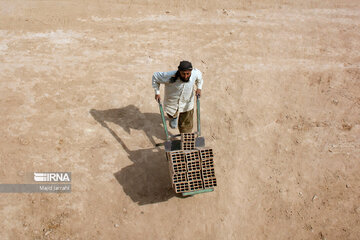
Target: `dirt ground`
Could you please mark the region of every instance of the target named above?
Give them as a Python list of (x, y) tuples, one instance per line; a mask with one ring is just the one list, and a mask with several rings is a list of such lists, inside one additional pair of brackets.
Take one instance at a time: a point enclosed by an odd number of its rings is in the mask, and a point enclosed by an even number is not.
[[(0, 0), (0, 183), (29, 183), (32, 172), (72, 172), (72, 192), (63, 194), (41, 193), (2, 193), (0, 200), (0, 239), (261, 239), (360, 239), (360, 2), (356, 0), (293, 1), (287, 0), (243, 0), (208, 1), (132, 0), (128, 1), (108, 0), (39, 1)], [(175, 195), (171, 187), (164, 148), (153, 146), (165, 140), (158, 107), (151, 84), (152, 72), (175, 70), (180, 60), (189, 60), (203, 72), (204, 82), (201, 104), (202, 131), (207, 145), (215, 150), (215, 168), (218, 184), (214, 192), (183, 198)]]

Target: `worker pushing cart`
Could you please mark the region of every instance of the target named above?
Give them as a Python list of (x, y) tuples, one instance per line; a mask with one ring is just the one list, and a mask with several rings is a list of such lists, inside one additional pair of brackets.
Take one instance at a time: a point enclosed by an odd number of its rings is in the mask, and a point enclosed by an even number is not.
[[(201, 137), (200, 116), (200, 102), (201, 90), (203, 82), (201, 71), (192, 68), (192, 64), (187, 61), (181, 61), (177, 71), (163, 72), (155, 72), (152, 79), (152, 84), (155, 91), (155, 100), (158, 102), (163, 123), (166, 136), (166, 141), (164, 144), (173, 186), (176, 193), (180, 193), (184, 196), (213, 191), (216, 184), (213, 149), (205, 148), (205, 139)], [(178, 126), (180, 134), (170, 136), (168, 132), (163, 107), (160, 100), (160, 84), (165, 84), (165, 94), (164, 107), (169, 119), (169, 126), (174, 129)], [(192, 133), (193, 125), (194, 100), (196, 94), (197, 112), (197, 132)], [(181, 136), (180, 140), (175, 138)], [(157, 144), (158, 147), (163, 144)]]

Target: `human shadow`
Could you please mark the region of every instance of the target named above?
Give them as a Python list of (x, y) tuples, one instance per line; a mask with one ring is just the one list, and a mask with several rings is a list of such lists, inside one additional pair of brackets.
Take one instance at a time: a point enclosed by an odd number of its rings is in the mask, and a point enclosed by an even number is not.
[(114, 173), (114, 176), (122, 186), (125, 193), (135, 202), (142, 205), (166, 201), (175, 195), (171, 185), (168, 166), (164, 150), (160, 148), (141, 149), (133, 151), (129, 149), (121, 138), (108, 124), (110, 122), (114, 123), (122, 127), (126, 132), (130, 134), (130, 129), (143, 130), (150, 141), (155, 146), (154, 136), (165, 141), (165, 136), (163, 128), (161, 124), (161, 118), (160, 114), (154, 113), (142, 113), (135, 105), (129, 105), (128, 107), (104, 110), (99, 110), (91, 109), (90, 113), (96, 121), (109, 131), (112, 136), (118, 141), (127, 153), (129, 158), (134, 164), (123, 168), (119, 171)]

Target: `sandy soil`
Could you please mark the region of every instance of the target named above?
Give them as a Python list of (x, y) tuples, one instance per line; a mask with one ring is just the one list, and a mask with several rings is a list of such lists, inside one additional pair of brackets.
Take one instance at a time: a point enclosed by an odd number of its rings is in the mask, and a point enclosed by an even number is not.
[[(238, 1), (165, 1), (115, 1), (30, 1), (0, 0), (0, 165), (0, 183), (27, 183), (32, 172), (72, 171), (72, 194), (24, 193), (0, 194), (0, 239), (312, 239), (360, 239), (360, 2), (355, 0), (293, 1), (284, 0)], [(190, 60), (204, 75), (202, 106), (202, 131), (208, 146), (214, 148), (218, 186), (214, 192), (187, 198), (177, 196), (172, 192), (164, 149), (153, 146), (165, 140), (160, 117), (151, 84), (152, 72), (174, 70), (182, 59)]]

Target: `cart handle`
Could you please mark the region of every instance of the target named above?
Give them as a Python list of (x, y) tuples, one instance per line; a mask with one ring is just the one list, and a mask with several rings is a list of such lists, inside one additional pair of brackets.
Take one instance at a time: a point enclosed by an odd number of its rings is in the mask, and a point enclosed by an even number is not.
[(197, 99), (197, 130), (198, 136), (201, 136), (201, 131), (200, 116), (200, 95), (198, 94), (196, 95)]
[(166, 123), (163, 109), (162, 105), (160, 101), (160, 99), (158, 99), (158, 102), (161, 115), (164, 128), (166, 136), (166, 140), (169, 140), (170, 136), (169, 138), (169, 135)]

